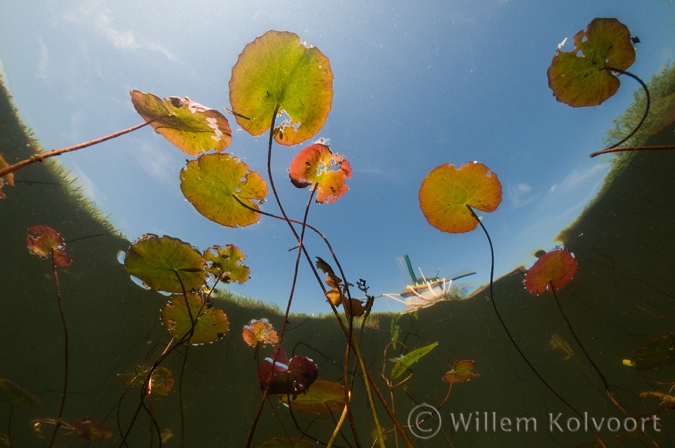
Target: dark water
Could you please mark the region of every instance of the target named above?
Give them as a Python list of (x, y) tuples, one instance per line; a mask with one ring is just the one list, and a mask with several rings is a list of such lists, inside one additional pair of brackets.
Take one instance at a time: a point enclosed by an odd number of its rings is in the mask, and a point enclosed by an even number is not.
[[(69, 423), (86, 417), (113, 430), (112, 438), (90, 444), (119, 447), (140, 402), (139, 389), (127, 390), (116, 378), (118, 373), (133, 372), (135, 365), (154, 362), (170, 339), (158, 316), (166, 297), (136, 287), (116, 258), (130, 243), (114, 235), (81, 204), (46, 164), (36, 164), (22, 171), (15, 188), (4, 188), (8, 197), (0, 203), (0, 375), (30, 392), (43, 404), (39, 410), (0, 401), (0, 432), (10, 436), (13, 447), (39, 447), (48, 444), (59, 408), (64, 376), (64, 339), (50, 262), (28, 254), (26, 243), (27, 228), (37, 224), (55, 227), (69, 243), (65, 246), (74, 264), (58, 271), (69, 340), (69, 385), (63, 420)], [(633, 156), (603, 195), (563, 237), (578, 262), (577, 276), (557, 297), (583, 345), (606, 378), (615, 397), (631, 416), (659, 416), (662, 426), (645, 428), (650, 439), (635, 432), (621, 435), (603, 428), (599, 433), (608, 446), (672, 446), (675, 416), (653, 396), (640, 399), (642, 391), (666, 393), (675, 381), (674, 364), (639, 372), (621, 362), (650, 337), (675, 331), (675, 291), (673, 287), (675, 212), (674, 152), (646, 152)], [(404, 426), (410, 410), (420, 402), (439, 406), (449, 389), (441, 379), (457, 359), (474, 359), (480, 378), (454, 385), (448, 400), (440, 410), (443, 431), (427, 441), (410, 435), (415, 446), (495, 447), (500, 446), (578, 446), (595, 443), (591, 432), (566, 428), (567, 419), (576, 415), (547, 389), (518, 354), (498, 322), (486, 290), (465, 301), (441, 303), (420, 312), (417, 323), (410, 315), (401, 320), (401, 338), (410, 350), (437, 341), (440, 346), (413, 366), (411, 379), (394, 390), (394, 410)], [(245, 345), (240, 336), (243, 326), (255, 318), (267, 317), (278, 330), (283, 317), (267, 307), (243, 306), (232, 300), (215, 300), (230, 319), (230, 332), (221, 340), (205, 346), (181, 348), (164, 362), (177, 381), (169, 396), (152, 401), (152, 414), (160, 430), (174, 433), (162, 446), (181, 446), (181, 432), (187, 447), (243, 447), (261, 398), (253, 349)], [(626, 418), (607, 398), (602, 381), (575, 342), (551, 295), (533, 297), (522, 288), (523, 273), (517, 271), (495, 283), (495, 300), (508, 327), (524, 354), (545, 380), (577, 410), (597, 419)], [(345, 339), (333, 318), (290, 317), (284, 349), (311, 357), (318, 366), (320, 380), (342, 381)], [(396, 351), (382, 352), (391, 338), (389, 315), (374, 316), (362, 340), (364, 361), (391, 405), (391, 395), (379, 372), (389, 374)], [(258, 443), (275, 436), (303, 437), (287, 410), (273, 396), (263, 411), (254, 440)], [(5, 106), (1, 122), (2, 152), (10, 163), (30, 155), (30, 143)], [(357, 376), (353, 389), (353, 410), (362, 446), (371, 446), (375, 429), (361, 378)], [(295, 413), (298, 427), (308, 435), (327, 443), (339, 416), (318, 416)], [(126, 446), (160, 446), (147, 412), (141, 411), (131, 430)], [(403, 446), (381, 405), (377, 410), (387, 435), (386, 446)], [(87, 446), (90, 442), (62, 429), (54, 446)], [(674, 144), (675, 127), (670, 124), (647, 144)], [(334, 446), (356, 446), (346, 423)], [(452, 428), (460, 417), (474, 419), (468, 428)], [(515, 426), (520, 417), (537, 420), (526, 429)], [(30, 428), (42, 418), (43, 438)], [(549, 422), (558, 415), (563, 432)], [(185, 374), (178, 378), (185, 358)]]

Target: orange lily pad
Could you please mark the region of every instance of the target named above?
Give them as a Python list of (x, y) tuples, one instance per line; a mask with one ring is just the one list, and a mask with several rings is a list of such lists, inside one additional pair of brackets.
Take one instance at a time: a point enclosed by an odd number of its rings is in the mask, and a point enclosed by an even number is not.
[(154, 120), (150, 125), (159, 133), (182, 151), (193, 156), (212, 149), (217, 152), (222, 151), (228, 147), (231, 141), (231, 130), (227, 118), (216, 110), (208, 108), (187, 98), (170, 97), (163, 100), (151, 93), (146, 93), (136, 90), (130, 92), (133, 104), (138, 113), (147, 121)]
[(420, 207), (429, 224), (442, 231), (450, 233), (462, 233), (472, 231), (478, 226), (478, 222), (467, 206), (486, 212), (491, 212), (497, 209), (502, 199), (502, 190), (501, 185), (496, 174), (490, 171), (488, 167), (481, 163), (469, 162), (458, 169), (452, 164), (441, 165), (432, 170), (423, 181), (419, 191), (419, 199)]
[(97, 441), (111, 438), (113, 436), (113, 432), (102, 424), (85, 418), (83, 419), (76, 420), (73, 425), (75, 432), (79, 437), (84, 438), (90, 441)]
[(188, 342), (194, 345), (213, 342), (224, 336), (229, 331), (229, 321), (224, 312), (219, 309), (208, 307), (199, 295), (191, 293), (185, 295), (179, 294), (172, 296), (169, 302), (162, 308), (161, 315), (162, 322), (172, 335), (182, 338), (190, 332), (194, 323), (194, 331)]
[(206, 268), (208, 272), (222, 279), (227, 279), (227, 283), (234, 281), (242, 284), (250, 278), (250, 268), (240, 263), (247, 257), (243, 253), (237, 246), (229, 244), (222, 248), (219, 246), (213, 246), (209, 248), (204, 252), (203, 256), (206, 263)]
[(541, 256), (528, 271), (525, 278), (525, 287), (527, 291), (534, 295), (542, 294), (545, 291), (550, 290), (552, 284), (556, 291), (562, 289), (575, 275), (577, 268), (577, 263), (571, 253), (564, 249), (556, 249)]
[(47, 226), (34, 226), (29, 229), (31, 233), (35, 234), (36, 236), (27, 235), (27, 243), (30, 253), (45, 258), (52, 256), (54, 264), (59, 267), (67, 267), (73, 262), (63, 249), (66, 244), (58, 232)]
[[(150, 386), (150, 395), (156, 398), (166, 396), (172, 390), (174, 383), (171, 371), (167, 368), (163, 366), (159, 366), (153, 371)], [(151, 370), (151, 366), (145, 365), (137, 365), (134, 373), (118, 374), (117, 379), (125, 384), (129, 388), (140, 388), (145, 382)]]
[[(314, 144), (305, 148), (298, 153), (291, 163), (289, 170), (291, 181), (297, 188), (304, 188), (313, 184), (318, 184), (316, 203), (330, 203), (341, 197), (348, 190), (346, 179), (351, 178), (352, 171), (348, 161), (341, 155), (333, 154), (327, 146), (320, 144)], [(329, 171), (333, 166), (338, 169)]]
[(590, 23), (585, 31), (579, 31), (574, 37), (574, 50), (567, 52), (562, 52), (558, 48), (548, 71), (549, 86), (558, 100), (573, 107), (595, 106), (600, 104), (615, 94), (620, 85), (619, 79), (612, 73), (611, 68), (625, 70), (632, 65), (635, 59), (635, 51), (632, 43), (629, 29), (615, 18), (596, 18)]
[[(14, 186), (14, 178), (13, 173), (9, 173), (0, 177), (0, 199), (6, 198), (2, 191), (2, 188), (5, 184), (10, 186)], [(10, 166), (0, 154), (0, 170), (4, 169)]]
[[(340, 383), (322, 380), (316, 380), (305, 394), (299, 395), (295, 398), (290, 400), (290, 407), (295, 411), (299, 411), (312, 414), (325, 415), (333, 413), (339, 413), (343, 411), (345, 404), (345, 387)], [(281, 395), (278, 402), (289, 404), (288, 395)]]
[(160, 237), (149, 234), (141, 237), (139, 241), (129, 247), (124, 261), (125, 267), (128, 273), (138, 278), (154, 290), (178, 293), (197, 289), (205, 282), (204, 261), (200, 253), (192, 246), (178, 239), (166, 236)]
[(251, 135), (258, 136), (270, 130), (275, 111), (289, 116), (274, 131), (274, 140), (283, 145), (292, 145), (300, 143), (314, 136), (324, 124), (331, 107), (333, 92), (332, 88), (333, 76), (328, 58), (316, 47), (306, 46), (295, 33), (270, 30), (247, 45), (242, 52), (232, 70), (232, 77), (229, 84), (230, 92), (230, 102), (238, 124)]
[(256, 347), (260, 344), (267, 345), (273, 345), (279, 342), (277, 333), (267, 319), (263, 318), (258, 320), (254, 319), (247, 325), (244, 328), (242, 335), (245, 342), (252, 347)]
[[(206, 154), (201, 156), (196, 160), (189, 161), (184, 169), (180, 172), (181, 183), (180, 187), (184, 195), (200, 214), (213, 221), (222, 225), (235, 228), (247, 226), (256, 223), (260, 218), (260, 214), (253, 210), (259, 210), (259, 204), (267, 195), (267, 186), (263, 178), (257, 173), (249, 169), (247, 164), (228, 154)], [(243, 206), (237, 199), (249, 207)]]
[(452, 369), (444, 374), (443, 381), (453, 384), (468, 381), (481, 375), (473, 372), (476, 363), (472, 360), (466, 359), (462, 359), (454, 362), (453, 369)]

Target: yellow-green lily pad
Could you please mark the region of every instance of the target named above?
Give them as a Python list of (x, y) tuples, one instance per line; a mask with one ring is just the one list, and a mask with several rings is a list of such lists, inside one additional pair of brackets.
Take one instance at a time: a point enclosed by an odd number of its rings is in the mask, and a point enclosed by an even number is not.
[[(292, 410), (321, 415), (327, 415), (333, 413), (339, 413), (343, 411), (345, 404), (345, 387), (340, 383), (322, 380), (317, 380), (311, 386), (307, 392), (290, 399), (290, 406)], [(282, 403), (288, 403), (289, 394), (280, 395), (279, 401)]]
[(197, 289), (205, 282), (204, 261), (200, 253), (190, 245), (178, 239), (166, 236), (160, 237), (149, 234), (144, 236), (137, 242), (129, 247), (124, 261), (125, 267), (128, 273), (138, 278), (154, 290), (178, 293)]
[[(243, 227), (256, 223), (260, 218), (260, 214), (254, 210), (259, 210), (259, 202), (265, 198), (268, 192), (266, 182), (259, 174), (249, 169), (247, 164), (228, 154), (206, 154), (201, 156), (196, 160), (189, 161), (180, 174), (181, 184), (181, 189), (184, 195), (200, 214), (213, 221), (222, 225), (235, 228), (239, 226)], [(250, 208), (244, 207), (239, 201), (245, 204)]]
[(292, 145), (300, 143), (314, 136), (324, 124), (331, 107), (333, 92), (332, 88), (333, 76), (328, 58), (316, 47), (306, 46), (295, 33), (270, 30), (246, 46), (232, 70), (232, 77), (229, 84), (230, 92), (230, 102), (238, 124), (251, 135), (258, 136), (270, 130), (275, 111), (287, 114), (289, 118), (274, 129), (274, 136), (277, 142), (284, 145)]
[[(156, 398), (166, 396), (173, 389), (174, 381), (171, 371), (165, 367), (159, 366), (152, 372), (152, 382), (150, 386), (150, 394)], [(135, 373), (118, 374), (117, 379), (129, 388), (141, 388), (150, 373), (151, 367), (145, 364), (136, 366)]]
[(192, 330), (192, 322), (194, 322), (194, 332), (188, 342), (194, 345), (213, 342), (224, 336), (229, 329), (229, 321), (225, 314), (222, 310), (208, 307), (200, 296), (192, 293), (184, 295), (180, 294), (172, 296), (169, 302), (162, 308), (161, 319), (164, 325), (172, 335), (182, 338)]
[(214, 275), (223, 279), (227, 278), (228, 283), (234, 281), (241, 283), (247, 281), (250, 277), (250, 268), (240, 262), (247, 258), (237, 246), (229, 244), (222, 248), (219, 246), (213, 246), (207, 249), (203, 255), (207, 265), (207, 271)]
[(163, 100), (151, 93), (146, 93), (136, 90), (130, 92), (133, 104), (138, 113), (147, 121), (154, 120), (150, 125), (159, 133), (182, 151), (194, 156), (212, 149), (217, 152), (222, 151), (228, 147), (231, 141), (231, 130), (227, 118), (216, 110), (208, 108), (187, 98), (170, 97)]

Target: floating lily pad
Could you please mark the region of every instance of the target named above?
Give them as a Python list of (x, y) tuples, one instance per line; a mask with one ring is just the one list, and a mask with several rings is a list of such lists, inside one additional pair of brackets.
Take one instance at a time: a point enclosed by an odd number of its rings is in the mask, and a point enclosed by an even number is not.
[(254, 347), (258, 346), (258, 344), (271, 345), (278, 343), (278, 336), (272, 325), (264, 318), (259, 320), (253, 319), (248, 325), (244, 326), (242, 336), (244, 340), (249, 346)]
[(446, 382), (453, 384), (454, 383), (458, 383), (468, 381), (481, 375), (473, 372), (475, 366), (475, 362), (473, 360), (465, 359), (455, 361), (453, 368), (444, 375), (442, 379)]
[(203, 257), (207, 264), (207, 271), (217, 277), (226, 278), (228, 283), (234, 281), (241, 283), (249, 280), (250, 268), (240, 263), (247, 258), (238, 247), (230, 244), (222, 248), (219, 246), (213, 246), (209, 248), (204, 252)]
[(27, 235), (27, 243), (30, 253), (37, 255), (43, 258), (53, 256), (53, 261), (56, 266), (61, 267), (68, 266), (73, 262), (63, 249), (65, 243), (60, 234), (53, 229), (47, 226), (34, 226), (29, 229), (31, 233), (35, 234), (36, 236)]
[[(295, 411), (299, 411), (307, 413), (323, 415), (334, 413), (341, 413), (345, 405), (345, 387), (340, 383), (321, 380), (316, 380), (306, 393), (290, 400), (290, 407)], [(288, 404), (288, 395), (282, 395), (278, 398), (280, 402)]]
[(316, 444), (304, 439), (300, 439), (289, 437), (275, 437), (264, 442), (260, 443), (254, 445), (254, 448), (316, 448)]
[(390, 376), (392, 380), (396, 379), (402, 375), (415, 363), (420, 359), (426, 355), (434, 348), (438, 345), (438, 342), (435, 342), (426, 346), (419, 348), (408, 353), (399, 360), (397, 361), (392, 370)]
[[(230, 227), (246, 226), (256, 223), (260, 218), (260, 214), (255, 211), (260, 209), (258, 203), (267, 196), (267, 186), (263, 178), (255, 172), (250, 170), (247, 164), (228, 154), (208, 154), (200, 156), (196, 161), (189, 161), (180, 174), (181, 182), (181, 190), (190, 203), (205, 217), (219, 224)], [(237, 198), (253, 210), (247, 208), (237, 201)]]
[[(333, 154), (328, 147), (321, 144), (314, 144), (305, 148), (298, 153), (291, 163), (289, 170), (291, 181), (297, 188), (304, 188), (310, 185), (318, 184), (316, 203), (330, 203), (341, 197), (348, 190), (346, 179), (351, 178), (352, 172), (350, 165), (344, 156)], [(331, 167), (336, 169), (328, 171)]]
[(632, 65), (635, 59), (635, 51), (632, 43), (629, 29), (615, 18), (596, 18), (590, 23), (585, 31), (579, 31), (574, 37), (574, 50), (567, 52), (557, 51), (548, 70), (549, 86), (558, 100), (573, 107), (593, 106), (598, 105), (615, 94), (620, 85), (619, 79), (612, 73), (611, 68), (625, 70)]
[(270, 30), (247, 45), (232, 70), (232, 77), (229, 84), (230, 92), (230, 102), (238, 124), (251, 135), (258, 136), (270, 130), (275, 109), (280, 113), (284, 112), (290, 117), (275, 128), (274, 135), (276, 142), (285, 145), (292, 145), (300, 143), (315, 135), (323, 125), (331, 108), (333, 76), (328, 59), (317, 47), (307, 46), (295, 33)]
[[(318, 369), (311, 359), (300, 355), (294, 357), (289, 361), (284, 351), (277, 347), (270, 357), (266, 358), (258, 367), (258, 380), (260, 384), (260, 388), (264, 391), (267, 380), (272, 376), (268, 391), (268, 394), (272, 395), (281, 394), (289, 394), (294, 397), (301, 393), (305, 393), (314, 382), (318, 375)], [(274, 356), (278, 349), (279, 354), (273, 368), (272, 367)]]
[[(10, 186), (14, 186), (14, 178), (13, 173), (9, 173), (0, 177), (0, 199), (4, 199), (5, 197), (4, 193), (2, 192), (2, 188), (5, 184)], [(0, 154), (0, 170), (4, 169), (10, 166)]]
[(501, 185), (496, 174), (489, 172), (489, 168), (483, 164), (475, 162), (469, 162), (458, 169), (452, 164), (441, 165), (432, 170), (423, 181), (419, 193), (419, 199), (420, 207), (427, 221), (434, 227), (442, 231), (450, 233), (462, 233), (474, 230), (479, 224), (467, 206), (486, 212), (491, 212), (497, 209), (502, 199), (502, 190)]
[(150, 125), (159, 133), (182, 151), (194, 156), (212, 149), (217, 152), (222, 151), (228, 147), (231, 141), (231, 130), (226, 117), (216, 110), (208, 108), (187, 98), (170, 97), (163, 100), (151, 93), (146, 93), (136, 90), (130, 91), (133, 104), (138, 113), (147, 121), (154, 120)]
[(79, 437), (84, 438), (90, 441), (97, 441), (111, 438), (113, 436), (113, 432), (102, 424), (85, 418), (83, 419), (76, 420), (73, 425), (75, 429), (75, 432)]
[[(166, 396), (172, 390), (174, 383), (171, 371), (165, 367), (159, 366), (152, 372), (152, 381), (150, 385), (150, 395), (157, 398)], [(118, 374), (117, 379), (125, 384), (129, 388), (140, 388), (144, 384), (152, 368), (147, 365), (137, 365), (134, 373)]]
[(205, 306), (204, 300), (197, 294), (189, 293), (185, 296), (179, 294), (172, 296), (170, 301), (162, 308), (161, 318), (164, 325), (172, 335), (182, 338), (192, 330), (192, 321), (195, 321), (194, 332), (188, 342), (192, 344), (201, 344), (213, 342), (224, 336), (229, 329), (229, 321), (225, 314), (222, 310)]
[(178, 239), (166, 236), (160, 237), (150, 234), (142, 236), (139, 241), (129, 247), (124, 261), (125, 267), (128, 273), (140, 279), (154, 290), (178, 293), (197, 289), (205, 282), (204, 261), (200, 253), (190, 245)]
[(7, 379), (0, 379), (0, 402), (8, 402), (28, 407), (34, 409), (39, 409), (41, 405), (37, 398), (29, 392)]
[(671, 364), (675, 361), (675, 331), (669, 333), (655, 336), (649, 339), (638, 349), (632, 352), (629, 356), (627, 362), (623, 362), (639, 371), (651, 370)]
[(527, 291), (534, 295), (538, 295), (548, 290), (550, 290), (552, 284), (556, 291), (562, 289), (575, 275), (577, 268), (577, 263), (573, 256), (567, 250), (561, 249), (556, 249), (539, 257), (533, 266), (527, 272), (524, 283)]

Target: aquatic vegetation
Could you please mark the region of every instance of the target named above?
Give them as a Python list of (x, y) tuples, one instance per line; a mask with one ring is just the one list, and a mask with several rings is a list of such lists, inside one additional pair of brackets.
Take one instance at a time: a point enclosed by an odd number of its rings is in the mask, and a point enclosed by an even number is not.
[(474, 373), (473, 370), (475, 366), (475, 361), (467, 359), (462, 359), (454, 362), (452, 369), (444, 374), (442, 380), (451, 384), (465, 382), (480, 376), (480, 374)]
[(42, 406), (37, 398), (32, 394), (19, 386), (8, 379), (0, 378), (0, 402), (8, 402), (12, 404), (16, 404), (26, 406), (33, 409), (38, 409)]
[(669, 333), (654, 336), (645, 341), (640, 348), (630, 353), (627, 359), (623, 359), (623, 364), (633, 368), (639, 371), (651, 370), (672, 364), (675, 360), (675, 331)]
[(426, 346), (413, 350), (409, 352), (398, 360), (392, 369), (390, 375), (391, 380), (395, 380), (406, 372), (411, 366), (429, 353), (433, 349), (438, 346), (438, 342), (435, 342)]
[[(0, 199), (4, 199), (6, 197), (2, 191), (2, 187), (5, 185), (14, 186), (14, 178), (12, 173), (8, 173), (3, 176), (0, 176)], [(6, 169), (10, 166), (0, 154), (0, 170)]]
[(549, 346), (553, 349), (557, 349), (561, 351), (565, 354), (564, 360), (571, 359), (574, 355), (574, 351), (569, 343), (559, 334), (555, 332), (551, 334), (551, 338), (549, 342)]

